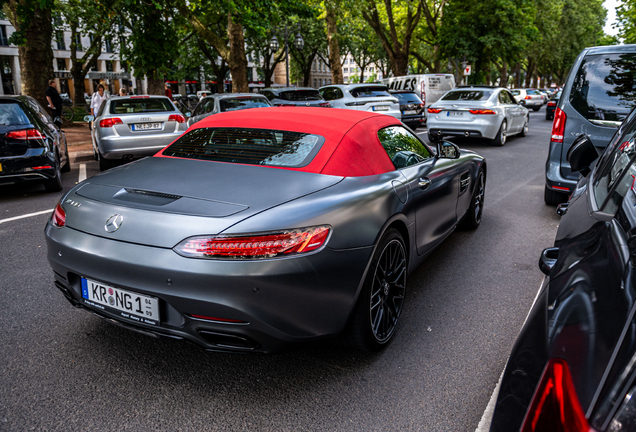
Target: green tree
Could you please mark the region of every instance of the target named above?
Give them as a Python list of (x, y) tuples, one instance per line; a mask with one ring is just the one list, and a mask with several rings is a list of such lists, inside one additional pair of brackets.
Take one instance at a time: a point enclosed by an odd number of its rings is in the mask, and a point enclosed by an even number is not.
[(623, 0), (621, 5), (617, 9), (617, 21), (619, 29), (619, 35), (625, 44), (631, 44), (636, 43), (636, 0)]
[[(298, 49), (293, 42), (294, 33), (292, 32), (290, 37), (289, 50), (303, 83), (306, 88), (309, 84), (312, 66), (319, 52), (326, 51), (327, 41), (324, 37), (325, 33), (325, 22), (314, 17), (299, 19), (298, 21), (301, 26), (304, 43), (302, 49)], [(291, 21), (290, 28), (295, 28), (294, 21)]]

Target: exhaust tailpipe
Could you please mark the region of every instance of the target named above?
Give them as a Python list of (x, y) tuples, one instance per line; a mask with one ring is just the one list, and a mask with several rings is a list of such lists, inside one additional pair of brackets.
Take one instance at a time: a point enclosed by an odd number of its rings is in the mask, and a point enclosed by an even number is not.
[(469, 132), (465, 132), (465, 137), (469, 137), (470, 135), (470, 133)]

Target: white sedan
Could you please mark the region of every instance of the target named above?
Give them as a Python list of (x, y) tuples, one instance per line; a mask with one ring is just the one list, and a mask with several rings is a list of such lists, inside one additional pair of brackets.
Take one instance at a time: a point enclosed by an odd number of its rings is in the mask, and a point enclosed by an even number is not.
[(528, 132), (528, 125), (529, 117), (527, 108), (517, 103), (509, 90), (500, 87), (482, 86), (462, 86), (454, 89), (445, 94), (442, 98), (430, 106), (427, 111), (427, 118), (428, 136), (430, 141), (435, 141), (447, 136), (459, 136), (489, 139), (495, 145), (504, 146), (508, 136), (518, 134), (525, 137)]

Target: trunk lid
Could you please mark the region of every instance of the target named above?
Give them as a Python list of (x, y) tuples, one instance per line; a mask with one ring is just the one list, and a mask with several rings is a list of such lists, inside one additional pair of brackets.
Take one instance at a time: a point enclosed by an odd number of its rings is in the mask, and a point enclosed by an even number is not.
[[(87, 233), (116, 240), (151, 246), (171, 248), (187, 237), (198, 235), (211, 235), (218, 234), (235, 224), (270, 208), (334, 185), (341, 181), (342, 177), (331, 176), (274, 168), (204, 161), (153, 157), (117, 168), (91, 178), (82, 184), (68, 195), (63, 205), (67, 214), (66, 226)], [(113, 232), (108, 232), (106, 228), (107, 221), (115, 214), (120, 214), (123, 218), (120, 228)]]

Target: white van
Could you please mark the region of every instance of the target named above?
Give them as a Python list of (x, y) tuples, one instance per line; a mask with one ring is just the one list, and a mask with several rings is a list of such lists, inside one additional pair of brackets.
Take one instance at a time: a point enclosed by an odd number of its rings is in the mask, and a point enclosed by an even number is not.
[(426, 107), (437, 101), (446, 93), (455, 87), (455, 82), (454, 75), (450, 74), (422, 74), (418, 75), (409, 75), (382, 79), (381, 83), (387, 86), (389, 90), (407, 90), (414, 91), (422, 100)]

